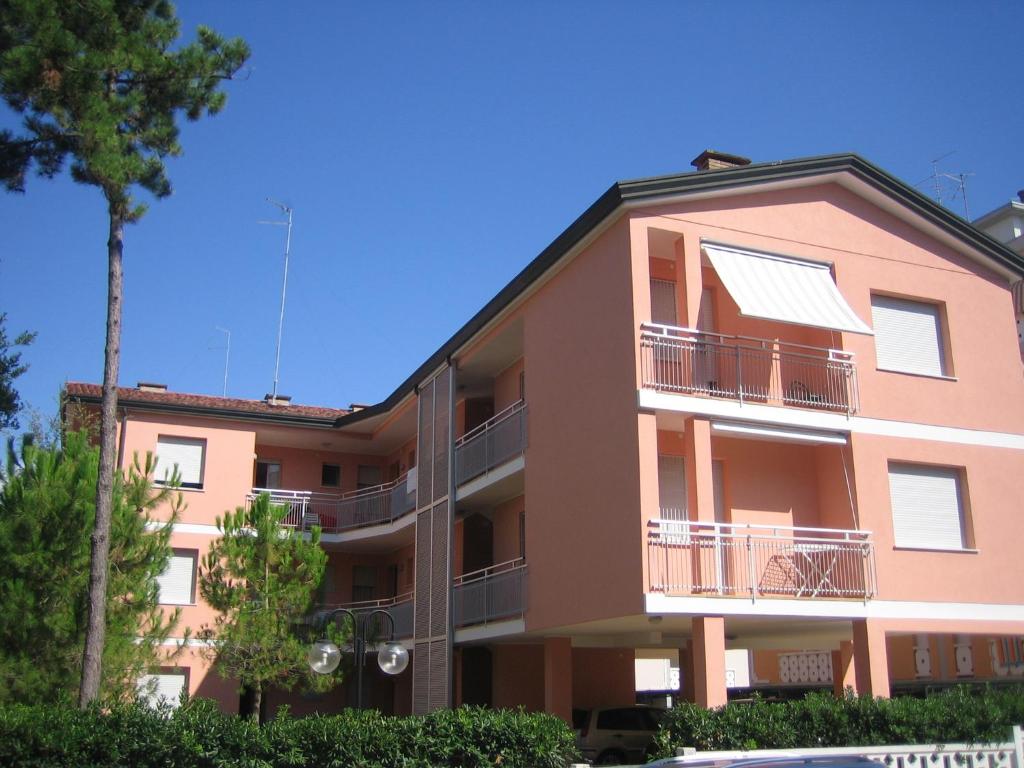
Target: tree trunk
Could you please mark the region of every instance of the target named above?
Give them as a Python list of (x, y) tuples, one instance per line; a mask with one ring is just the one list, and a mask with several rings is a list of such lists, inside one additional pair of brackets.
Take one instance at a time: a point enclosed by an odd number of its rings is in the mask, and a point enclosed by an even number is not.
[(102, 674), (102, 659), (105, 640), (105, 616), (109, 563), (111, 512), (116, 450), (116, 430), (117, 384), (119, 368), (123, 280), (122, 264), (124, 215), (119, 203), (108, 200), (109, 220), (108, 261), (108, 295), (104, 373), (102, 389), (99, 462), (94, 527), (91, 539), (91, 552), (88, 612), (79, 703), (83, 708), (98, 698)]
[(253, 710), (251, 716), (256, 723), (262, 724), (263, 720), (262, 713), (262, 700), (263, 690), (262, 683), (256, 683), (253, 687)]

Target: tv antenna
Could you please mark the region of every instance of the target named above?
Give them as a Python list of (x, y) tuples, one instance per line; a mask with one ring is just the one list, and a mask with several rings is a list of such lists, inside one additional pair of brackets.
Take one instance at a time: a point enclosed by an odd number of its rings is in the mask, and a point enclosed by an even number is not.
[(223, 389), (222, 396), (226, 398), (227, 391), (228, 375), (231, 341), (231, 334), (230, 330), (219, 326), (215, 326), (215, 329), (226, 334), (226, 347), (224, 368)]
[(931, 160), (932, 174), (920, 182), (916, 186), (920, 187), (924, 184), (930, 182), (933, 188), (936, 202), (943, 205), (943, 184), (947, 185), (951, 182), (957, 189), (948, 196), (951, 203), (959, 193), (963, 201), (965, 220), (969, 221), (970, 217), (967, 193), (967, 177), (975, 175), (974, 173), (963, 172), (955, 174), (947, 173), (940, 170), (939, 163), (956, 152), (953, 150)]
[(278, 207), (287, 217), (286, 221), (275, 220), (271, 221), (262, 220), (257, 223), (279, 226), (286, 226), (287, 230), (284, 257), (284, 265), (279, 322), (276, 347), (275, 366), (272, 394), (272, 398), (276, 399), (278, 391), (280, 355), (285, 308), (291, 235), (292, 231), (293, 209), (282, 203), (268, 197), (266, 201)]

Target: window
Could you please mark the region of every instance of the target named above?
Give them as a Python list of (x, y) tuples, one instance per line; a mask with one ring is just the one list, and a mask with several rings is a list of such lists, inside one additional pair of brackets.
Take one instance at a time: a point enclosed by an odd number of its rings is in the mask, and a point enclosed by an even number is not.
[(965, 523), (961, 485), (961, 473), (960, 469), (892, 463), (888, 467), (895, 543), (896, 547), (920, 548), (940, 550), (961, 550), (966, 546)]
[(873, 295), (871, 299), (877, 362), (878, 369), (932, 376), (947, 376), (949, 369), (946, 353), (940, 305), (885, 296)]
[(203, 488), (204, 459), (206, 440), (165, 436), (158, 436), (156, 450), (157, 466), (155, 483), (164, 485), (170, 478), (176, 465), (180, 476), (181, 487), (186, 488), (199, 489)]
[(183, 670), (163, 671), (157, 674), (143, 675), (138, 680), (137, 685), (141, 700), (152, 706), (165, 703), (176, 709), (180, 704), (182, 693), (188, 691), (189, 670), (187, 668)]
[(382, 473), (380, 467), (368, 465), (359, 465), (357, 471), (357, 489), (363, 489), (377, 486), (382, 483), (381, 477)]
[(658, 455), (658, 477), (660, 508), (658, 516), (662, 519), (683, 521), (687, 519), (687, 493), (685, 473), (685, 465), (683, 457), (664, 455)]
[(258, 460), (256, 466), (256, 472), (255, 487), (262, 489), (281, 489), (281, 462), (264, 460)]
[(519, 516), (519, 557), (525, 560), (526, 552), (526, 510), (521, 510)]
[(196, 565), (199, 551), (175, 549), (165, 571), (158, 577), (159, 595), (159, 603), (164, 604), (182, 604), (187, 605), (195, 602), (195, 595), (194, 590)]
[(653, 323), (674, 326), (678, 324), (676, 296), (676, 282), (651, 278), (650, 283), (651, 313), (651, 319)]
[(373, 566), (356, 565), (353, 568), (352, 602), (359, 602), (370, 601), (376, 599), (377, 574), (377, 569)]
[(321, 486), (326, 487), (340, 487), (341, 469), (339, 465), (322, 463), (321, 480)]

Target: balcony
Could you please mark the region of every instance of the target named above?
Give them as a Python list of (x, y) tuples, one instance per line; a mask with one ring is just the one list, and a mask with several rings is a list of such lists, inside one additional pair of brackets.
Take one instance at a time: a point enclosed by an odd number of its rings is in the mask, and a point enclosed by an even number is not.
[(664, 325), (643, 323), (640, 332), (642, 387), (658, 391), (795, 407), (853, 414), (859, 409), (856, 369), (852, 352), (741, 336), (732, 336)]
[(473, 429), (457, 440), (455, 445), (456, 485), (461, 486), (481, 476), (522, 455), (526, 445), (526, 406), (524, 401), (520, 400)]
[[(356, 613), (369, 612), (375, 610), (387, 610), (392, 616), (394, 620), (394, 635), (395, 639), (409, 638), (413, 637), (414, 593), (410, 592), (394, 597), (371, 601), (353, 602), (341, 604), (320, 604), (316, 606), (316, 614), (326, 613), (338, 608), (346, 608)], [(375, 618), (368, 636), (376, 638), (384, 638), (387, 632), (385, 621), (381, 618)]]
[(288, 506), (289, 510), (282, 524), (286, 526), (305, 530), (318, 525), (323, 533), (339, 533), (367, 527), (391, 523), (415, 510), (416, 496), (415, 469), (393, 482), (338, 495), (292, 490), (255, 488), (247, 497), (247, 502), (251, 502), (260, 492), (269, 494), (273, 503)]
[(526, 562), (521, 558), (509, 561), (465, 574), (454, 579), (452, 601), (454, 626), (458, 628), (489, 623), (499, 620), (505, 620), (522, 616), (526, 606)]
[(672, 596), (690, 596), (699, 595), (744, 597), (755, 601), (760, 598), (777, 598), (870, 600), (876, 592), (873, 544), (867, 531), (777, 526), (773, 527), (659, 519), (650, 521), (647, 540), (650, 591)]

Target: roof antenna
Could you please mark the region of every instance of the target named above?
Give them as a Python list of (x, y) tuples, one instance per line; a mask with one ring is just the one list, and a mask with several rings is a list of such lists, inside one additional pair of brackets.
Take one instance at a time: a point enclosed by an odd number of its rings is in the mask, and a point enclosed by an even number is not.
[(221, 396), (226, 397), (227, 391), (228, 375), (231, 341), (231, 334), (230, 330), (219, 326), (215, 326), (215, 329), (226, 334), (226, 348), (224, 368), (223, 391)]
[(292, 226), (293, 208), (268, 197), (266, 201), (276, 206), (287, 216), (287, 221), (270, 221), (262, 220), (257, 223), (287, 227), (286, 242), (284, 256), (284, 269), (276, 350), (274, 380), (273, 379), (272, 399), (276, 400), (278, 391), (280, 354), (285, 306)]
[(933, 170), (931, 175), (915, 185), (919, 187), (930, 181), (934, 189), (935, 200), (939, 205), (943, 204), (943, 183), (951, 181), (956, 185), (957, 191), (953, 192), (949, 198), (951, 203), (959, 193), (963, 200), (965, 220), (970, 221), (969, 204), (968, 206), (966, 177), (975, 175), (971, 173), (964, 173), (952, 174), (939, 171), (939, 162), (955, 153), (955, 149), (931, 160)]

